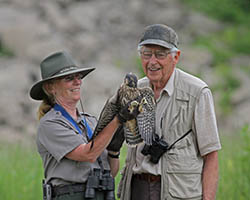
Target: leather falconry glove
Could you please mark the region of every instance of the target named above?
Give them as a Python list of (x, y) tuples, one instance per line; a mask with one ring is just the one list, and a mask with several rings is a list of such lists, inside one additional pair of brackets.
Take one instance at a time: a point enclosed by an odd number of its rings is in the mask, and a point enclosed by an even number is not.
[(111, 141), (107, 147), (107, 150), (110, 151), (119, 152), (125, 139), (123, 127), (123, 125), (120, 125), (116, 131)]

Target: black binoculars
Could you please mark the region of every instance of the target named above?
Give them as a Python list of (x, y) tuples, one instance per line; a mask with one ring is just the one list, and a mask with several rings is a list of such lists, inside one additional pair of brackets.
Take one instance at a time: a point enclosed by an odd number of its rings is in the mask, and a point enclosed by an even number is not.
[(114, 191), (115, 185), (114, 178), (111, 176), (110, 171), (111, 170), (103, 170), (103, 171), (100, 169), (94, 168), (90, 173), (87, 181), (85, 194), (85, 198), (88, 199), (94, 199), (96, 194), (95, 195), (96, 190), (101, 191), (103, 191), (105, 195), (105, 200), (115, 200), (115, 195)]
[(147, 145), (145, 144), (141, 152), (144, 156), (150, 155), (150, 162), (156, 164), (158, 163), (160, 158), (163, 154), (164, 153), (168, 150), (169, 146), (167, 142), (166, 142), (157, 135), (155, 135), (155, 137), (152, 143), (152, 145)]

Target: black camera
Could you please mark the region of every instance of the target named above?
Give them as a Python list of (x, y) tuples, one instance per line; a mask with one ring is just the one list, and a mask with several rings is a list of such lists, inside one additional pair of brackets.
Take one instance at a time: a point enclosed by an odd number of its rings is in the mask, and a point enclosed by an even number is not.
[(149, 145), (145, 144), (141, 152), (144, 156), (150, 155), (150, 162), (156, 164), (158, 163), (160, 158), (163, 154), (164, 153), (168, 150), (169, 146), (167, 142), (166, 142), (157, 135), (155, 135), (155, 137), (152, 143), (152, 145)]
[(88, 199), (94, 199), (95, 197), (95, 192), (96, 190), (105, 192), (105, 200), (115, 200), (115, 196), (114, 191), (115, 185), (114, 178), (111, 176), (110, 171), (111, 170), (103, 170), (103, 171), (100, 169), (94, 168), (90, 173), (87, 181), (85, 194), (85, 198)]

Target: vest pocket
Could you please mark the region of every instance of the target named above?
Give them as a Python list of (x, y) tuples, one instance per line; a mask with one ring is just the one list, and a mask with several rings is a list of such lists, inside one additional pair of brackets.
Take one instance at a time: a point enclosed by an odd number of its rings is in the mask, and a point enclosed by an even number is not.
[(193, 198), (199, 198), (202, 194), (202, 179), (201, 175), (202, 171), (202, 160), (199, 159), (193, 156), (171, 155), (171, 154), (167, 156), (167, 160), (166, 167), (167, 165), (166, 175), (168, 180), (169, 186), (169, 192), (173, 197), (178, 198), (184, 199)]
[(169, 192), (172, 197), (183, 199), (197, 198), (202, 196), (202, 191), (201, 174), (183, 173), (170, 173), (168, 174), (169, 188)]

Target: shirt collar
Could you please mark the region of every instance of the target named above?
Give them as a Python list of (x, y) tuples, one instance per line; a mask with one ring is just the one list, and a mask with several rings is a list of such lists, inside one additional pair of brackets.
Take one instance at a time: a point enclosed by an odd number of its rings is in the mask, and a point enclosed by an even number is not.
[(167, 93), (170, 97), (173, 93), (174, 89), (174, 85), (175, 71), (176, 71), (175, 68), (167, 83), (163, 89), (163, 91), (167, 92)]

